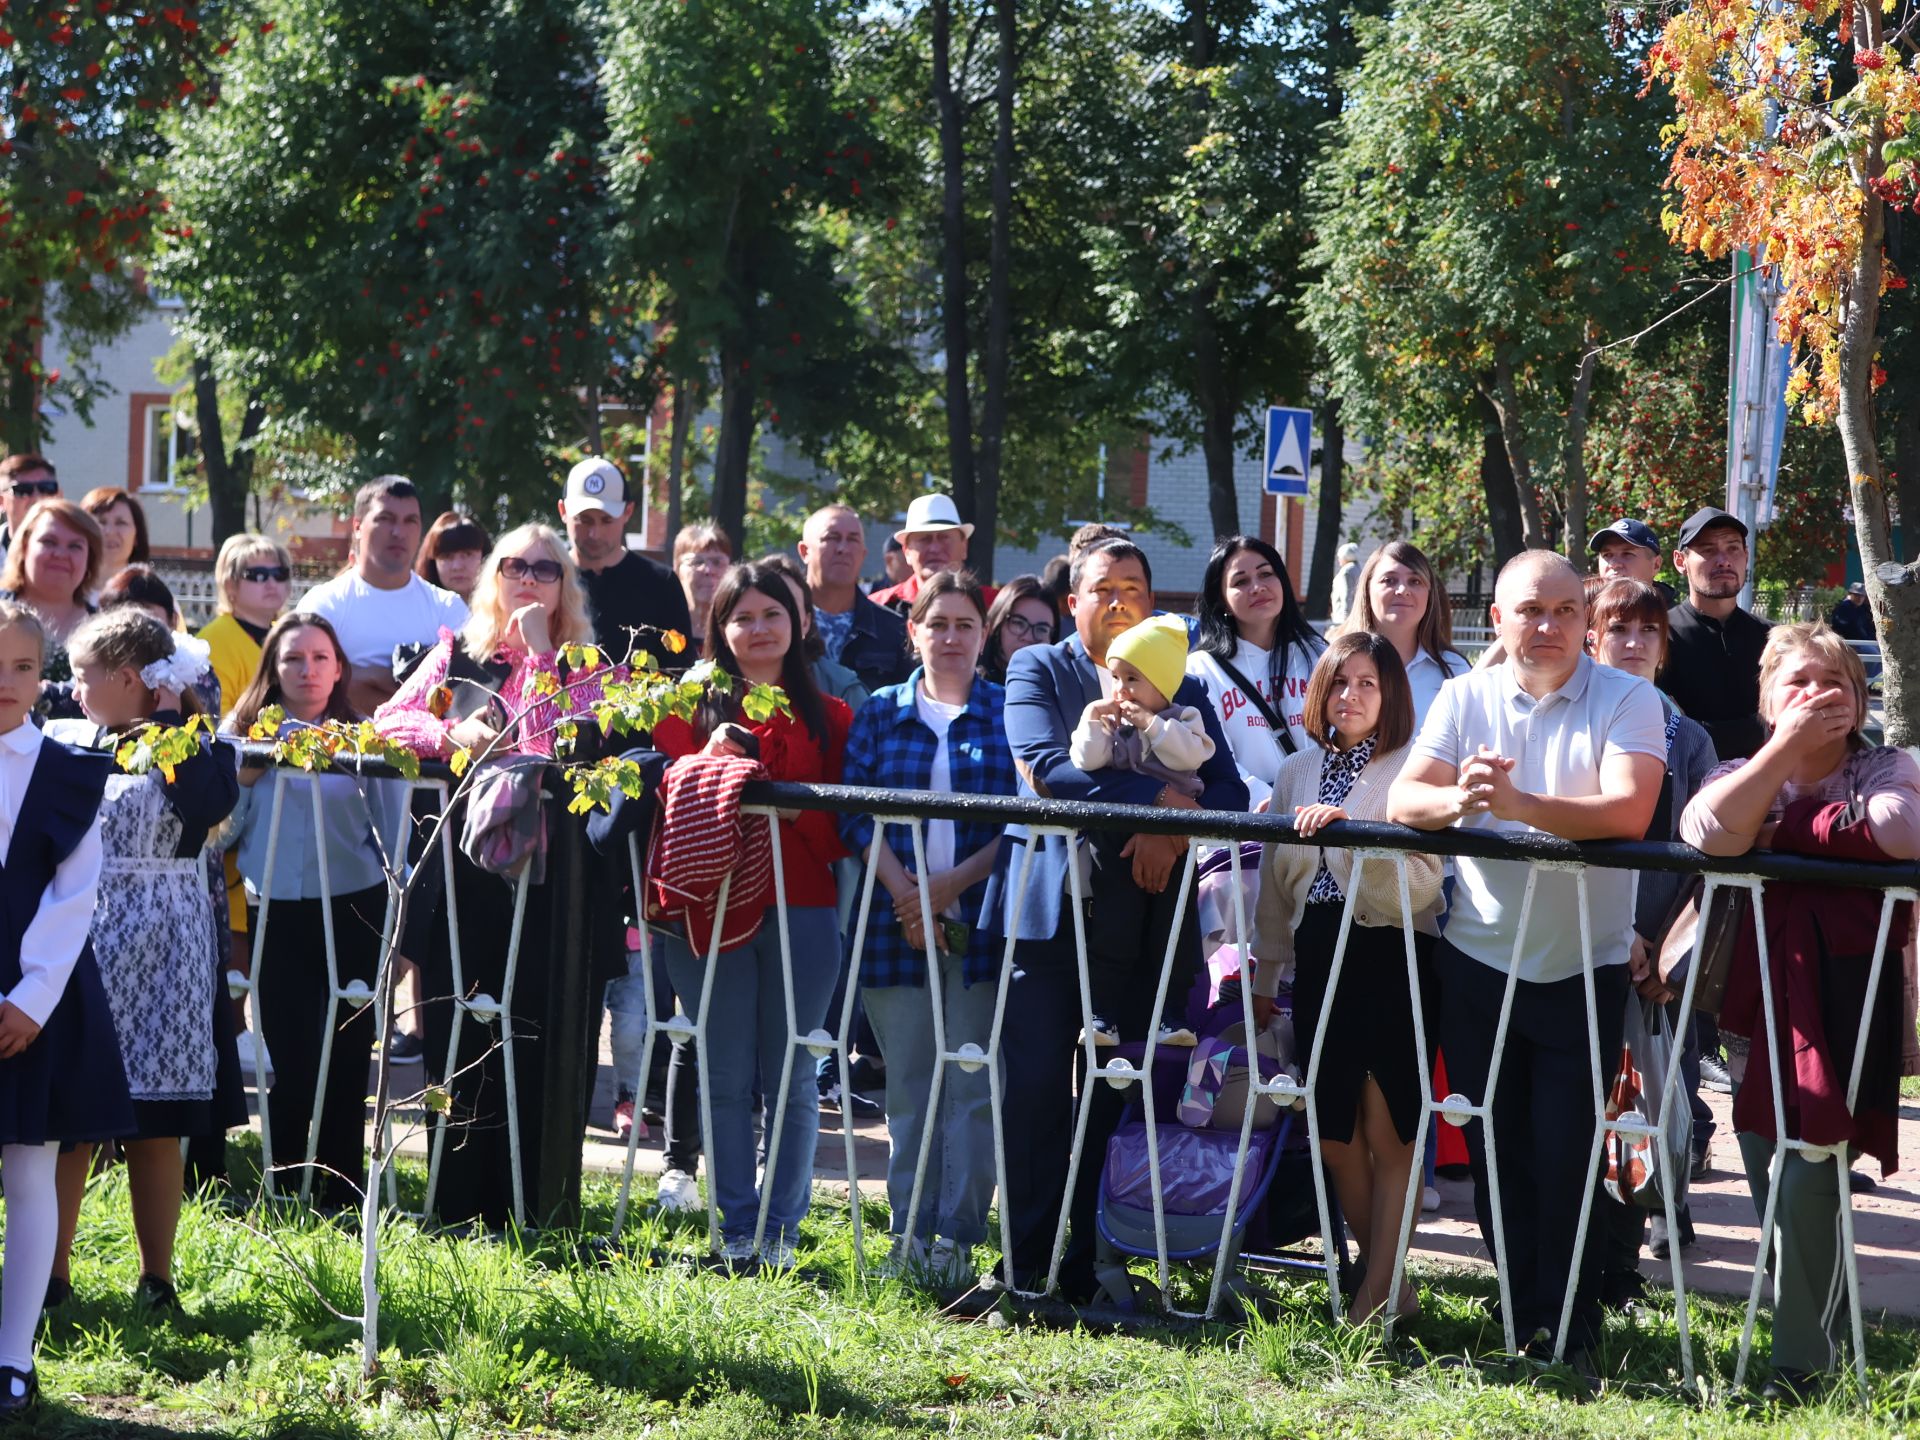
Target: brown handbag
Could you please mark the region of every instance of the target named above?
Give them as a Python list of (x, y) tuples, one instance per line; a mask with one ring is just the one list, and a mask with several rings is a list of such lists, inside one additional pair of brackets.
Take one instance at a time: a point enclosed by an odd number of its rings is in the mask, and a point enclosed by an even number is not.
[(1699, 943), (1701, 970), (1694, 992), (1693, 1009), (1718, 1018), (1723, 1004), (1734, 953), (1740, 934), (1749, 924), (1752, 911), (1751, 892), (1743, 887), (1721, 887), (1716, 889), (1710, 909), (1703, 923), (1700, 906), (1705, 880), (1697, 878), (1684, 893), (1666, 927), (1660, 947), (1658, 969), (1662, 980), (1677, 993), (1683, 987), (1704, 922), (1705, 932)]

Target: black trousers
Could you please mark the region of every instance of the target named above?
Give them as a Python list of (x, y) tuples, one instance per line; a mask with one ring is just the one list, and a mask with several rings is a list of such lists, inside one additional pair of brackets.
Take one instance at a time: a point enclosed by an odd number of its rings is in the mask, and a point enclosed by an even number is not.
[[(1093, 1263), (1096, 1201), (1107, 1143), (1120, 1121), (1132, 1092), (1095, 1082), (1081, 1164), (1070, 1201), (1066, 1189), (1076, 1111), (1075, 1089), (1084, 1089), (1084, 1052), (1078, 1041), (1083, 1023), (1072, 918), (1067, 912), (1054, 939), (1018, 943), (1006, 1008), (1001, 1048), (1006, 1102), (1003, 1123), (1008, 1174), (1002, 1201), (1003, 1238), (1022, 1288), (1039, 1289), (1046, 1278), (1063, 1201), (1069, 1205), (1069, 1237), (1061, 1269), (1062, 1294), (1070, 1300), (1086, 1299), (1094, 1290)], [(1132, 960), (1090, 956), (1089, 971), (1100, 976), (1103, 1013), (1124, 1035), (1143, 1036), (1150, 1022), (1163, 949), (1147, 946)]]
[[(316, 899), (276, 899), (267, 911), (267, 943), (258, 984), (259, 1022), (277, 1075), (267, 1100), (278, 1188), (295, 1189), (300, 1172), (285, 1167), (303, 1165), (316, 1092), (324, 1096), (315, 1159), (322, 1172), (313, 1181), (317, 1202), (330, 1206), (359, 1205), (366, 1174), (365, 1130), (368, 1071), (376, 1031), (374, 1007), (340, 1008), (333, 1017), (332, 1047), (326, 1076), (319, 1073), (328, 997), (323, 901)], [(335, 897), (331, 903), (338, 975), (342, 985), (359, 978), (371, 985), (377, 971), (386, 906), (385, 888), (374, 887)]]
[[(1492, 1113), (1501, 1191), (1506, 1266), (1517, 1336), (1523, 1345), (1540, 1329), (1555, 1333), (1574, 1260), (1574, 1243), (1583, 1196), (1597, 1195), (1579, 1262), (1569, 1345), (1592, 1345), (1600, 1332), (1599, 1276), (1606, 1219), (1598, 1200), (1598, 1171), (1592, 1156), (1596, 1114), (1583, 978), (1577, 975), (1554, 983), (1517, 983)], [(1485, 1096), (1506, 974), (1471, 958), (1443, 940), (1437, 954), (1442, 994), (1444, 1047), (1451, 1087), (1477, 1102)], [(1628, 979), (1624, 964), (1595, 970), (1600, 1055), (1604, 1063), (1619, 1052)], [(1497, 1258), (1484, 1126), (1476, 1119), (1465, 1126), (1478, 1222), (1490, 1254)]]

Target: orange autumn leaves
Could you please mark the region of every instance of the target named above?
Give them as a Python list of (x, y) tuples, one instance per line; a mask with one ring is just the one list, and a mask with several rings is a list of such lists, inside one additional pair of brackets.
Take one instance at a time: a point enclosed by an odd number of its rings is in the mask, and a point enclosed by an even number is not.
[[(1677, 116), (1664, 135), (1673, 146), (1665, 227), (1676, 242), (1715, 260), (1747, 246), (1778, 267), (1783, 293), (1778, 319), (1783, 337), (1795, 345), (1796, 368), (1788, 391), (1810, 424), (1834, 418), (1843, 383), (1841, 332), (1862, 283), (1898, 289), (1905, 282), (1862, 253), (1869, 220), (1886, 204), (1913, 204), (1920, 156), (1920, 68), (1884, 38), (1883, 18), (1867, 0), (1802, 0), (1779, 6), (1767, 0), (1700, 0), (1670, 19), (1647, 59), (1648, 80), (1665, 82), (1674, 96)], [(1827, 60), (1834, 43), (1852, 52), (1852, 85)]]

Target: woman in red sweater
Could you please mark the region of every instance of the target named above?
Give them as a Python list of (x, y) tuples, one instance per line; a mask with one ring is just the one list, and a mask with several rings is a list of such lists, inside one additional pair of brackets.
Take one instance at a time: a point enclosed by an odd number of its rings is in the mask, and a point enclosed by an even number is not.
[[(823, 811), (782, 812), (779, 825), (794, 1008), (788, 1016), (783, 982), (780, 918), (771, 905), (751, 941), (720, 953), (705, 1037), (712, 1138), (708, 1179), (722, 1217), (723, 1256), (733, 1263), (752, 1261), (759, 1206), (753, 1114), (756, 1085), (763, 1090), (769, 1149), (781, 1075), (794, 1034), (823, 1026), (842, 960), (832, 863), (845, 854), (833, 816)], [(708, 620), (705, 657), (746, 684), (778, 685), (792, 712), (749, 724), (733, 697), (715, 695), (692, 723), (669, 717), (653, 731), (654, 747), (677, 762), (692, 755), (743, 755), (752, 747), (772, 780), (837, 784), (852, 714), (843, 702), (821, 694), (813, 680), (791, 589), (779, 572), (745, 563), (728, 570), (715, 592)], [(818, 1127), (814, 1066), (794, 1061), (775, 1169), (764, 1178), (770, 1197), (762, 1260), (775, 1267), (791, 1267), (799, 1223), (808, 1207)], [(669, 977), (685, 1009), (697, 1008), (707, 962), (678, 933), (663, 937)]]

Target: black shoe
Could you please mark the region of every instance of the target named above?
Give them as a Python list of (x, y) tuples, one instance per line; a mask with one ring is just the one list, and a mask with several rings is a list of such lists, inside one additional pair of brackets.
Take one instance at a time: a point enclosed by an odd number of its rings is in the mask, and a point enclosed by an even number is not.
[(390, 1040), (388, 1049), (389, 1057), (394, 1063), (413, 1063), (421, 1060), (424, 1053), (424, 1042), (420, 1035), (404, 1030), (396, 1029)]
[(1771, 1378), (1761, 1391), (1761, 1399), (1770, 1404), (1792, 1407), (1807, 1403), (1817, 1398), (1821, 1383), (1821, 1376), (1784, 1367), (1776, 1367)]
[(1699, 1182), (1705, 1179), (1711, 1172), (1711, 1167), (1706, 1149), (1702, 1149), (1692, 1153), (1690, 1169), (1690, 1182)]
[(42, 1310), (52, 1310), (64, 1304), (71, 1299), (73, 1291), (70, 1280), (56, 1276), (50, 1276), (47, 1284)]
[(1703, 1055), (1700, 1061), (1700, 1082), (1701, 1088), (1723, 1094), (1732, 1094), (1732, 1082), (1730, 1074), (1724, 1062), (1717, 1056)]
[(38, 1395), (37, 1373), (33, 1370), (21, 1371), (10, 1366), (0, 1366), (0, 1422), (17, 1419), (34, 1406)]
[(1606, 1272), (1601, 1276), (1599, 1301), (1604, 1309), (1620, 1312), (1629, 1312), (1643, 1300), (1646, 1292), (1645, 1277), (1637, 1270)]
[(136, 1302), (151, 1310), (173, 1314), (183, 1314), (184, 1310), (173, 1284), (168, 1280), (149, 1274), (143, 1274), (138, 1282), (135, 1293)]
[(1847, 1174), (1849, 1190), (1854, 1194), (1871, 1194), (1878, 1190), (1878, 1182), (1862, 1171), (1850, 1170)]

